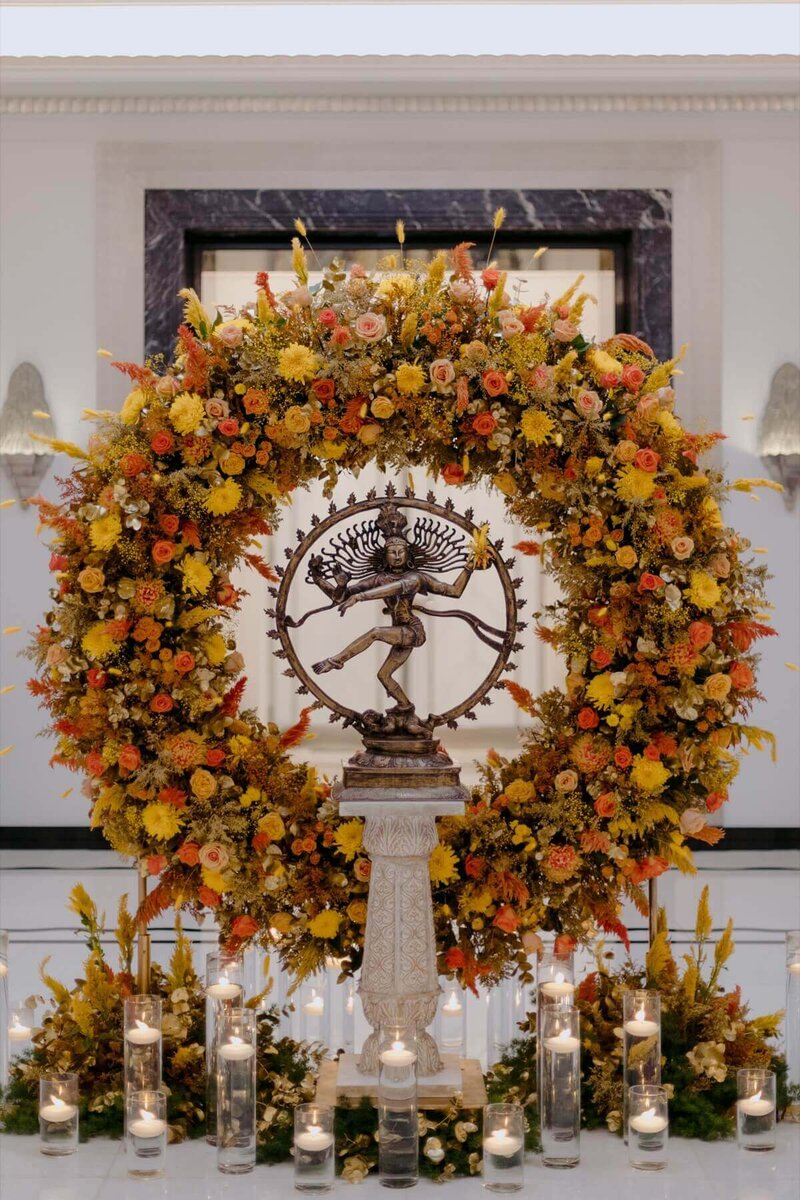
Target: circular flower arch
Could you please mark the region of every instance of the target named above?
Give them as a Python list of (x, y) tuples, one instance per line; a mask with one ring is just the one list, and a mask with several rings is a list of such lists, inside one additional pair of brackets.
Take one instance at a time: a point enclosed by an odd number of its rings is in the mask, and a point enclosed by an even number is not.
[(171, 905), (213, 909), (227, 939), (276, 941), (286, 965), (304, 975), (333, 954), (349, 973), (361, 962), (369, 873), (359, 821), (339, 819), (326, 782), (289, 754), (308, 729), (310, 709), (284, 733), (241, 708), (244, 680), (230, 621), (241, 600), (230, 574), (242, 562), (273, 579), (253, 540), (275, 529), (294, 490), (375, 464), (384, 471), (420, 465), (455, 489), (483, 482), (505, 494), (508, 514), (531, 534), (516, 550), (538, 556), (564, 597), (540, 618), (537, 633), (566, 658), (566, 687), (534, 697), (513, 683), (506, 684), (532, 723), (512, 761), (491, 753), (464, 818), (442, 820), (431, 872), (441, 968), (473, 985), (522, 967), (540, 929), (583, 940), (598, 928), (627, 937), (619, 913), (626, 897), (647, 910), (641, 884), (672, 866), (691, 871), (690, 838), (712, 844), (721, 834), (706, 821), (725, 802), (739, 744), (766, 737), (740, 720), (755, 697), (753, 641), (771, 631), (761, 613), (764, 572), (720, 515), (726, 482), (699, 462), (722, 435), (688, 433), (674, 413), (673, 362), (661, 363), (638, 337), (623, 334), (593, 345), (579, 331), (587, 296), (574, 287), (553, 301), (530, 306), (509, 298), (501, 271), (474, 271), (467, 243), (424, 264), (390, 257), (374, 275), (335, 260), (311, 289), (304, 250), (294, 239), (295, 289), (277, 299), (260, 273), (254, 303), (230, 318), (211, 317), (190, 290), (171, 362), (114, 363), (133, 383), (119, 414), (101, 413), (87, 452), (54, 442), (79, 460), (57, 504), (38, 501), (42, 521), (52, 529), (53, 604), (30, 649), (40, 671), (30, 686), (49, 711), (59, 741), (55, 761), (86, 773), (92, 820), (118, 852), (138, 857), (158, 881), (146, 903), (146, 918)]

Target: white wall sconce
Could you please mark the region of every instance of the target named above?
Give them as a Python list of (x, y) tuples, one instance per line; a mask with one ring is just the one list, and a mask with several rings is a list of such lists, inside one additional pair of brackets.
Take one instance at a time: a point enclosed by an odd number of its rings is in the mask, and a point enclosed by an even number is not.
[(759, 431), (759, 453), (768, 473), (784, 487), (783, 495), (786, 508), (793, 511), (800, 482), (800, 367), (793, 363), (785, 363), (775, 373), (772, 380), (769, 399), (762, 415)]
[(45, 422), (43, 432), (50, 436), (54, 433), (52, 423), (49, 419), (50, 411), (45, 397), (42, 376), (32, 364), (25, 362), (16, 367), (9, 380), (7, 396), (0, 414), (0, 458), (20, 500), (26, 501), (32, 496), (49, 469), (53, 456), (49, 448), (31, 436), (37, 422)]

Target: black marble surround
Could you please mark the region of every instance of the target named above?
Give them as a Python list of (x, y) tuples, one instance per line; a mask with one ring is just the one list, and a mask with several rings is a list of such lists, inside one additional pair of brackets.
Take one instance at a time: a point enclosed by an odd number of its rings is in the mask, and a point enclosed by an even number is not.
[(177, 291), (192, 283), (197, 246), (288, 244), (297, 215), (305, 221), (317, 249), (393, 244), (395, 220), (404, 219), (410, 248), (422, 242), (445, 247), (461, 239), (486, 244), (495, 210), (502, 205), (508, 212), (501, 237), (505, 245), (526, 242), (535, 234), (537, 243), (563, 246), (588, 245), (614, 249), (618, 283), (617, 327), (644, 337), (660, 357), (669, 357), (672, 349), (672, 195), (666, 190), (589, 189), (539, 190), (318, 190), (154, 189), (145, 192), (145, 338), (147, 355), (169, 351), (182, 313)]

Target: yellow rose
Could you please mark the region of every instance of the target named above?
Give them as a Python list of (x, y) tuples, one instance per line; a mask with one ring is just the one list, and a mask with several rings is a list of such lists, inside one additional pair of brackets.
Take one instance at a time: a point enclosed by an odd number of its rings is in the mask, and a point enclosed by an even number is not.
[(245, 460), (240, 454), (233, 452), (229, 452), (220, 459), (220, 468), (223, 473), (229, 476), (241, 474), (245, 466)]
[(504, 788), (504, 793), (509, 802), (514, 803), (525, 803), (531, 801), (535, 795), (535, 786), (529, 781), (521, 779), (516, 779)]
[(87, 567), (82, 570), (78, 576), (78, 581), (81, 588), (88, 593), (97, 593), (103, 590), (105, 580), (103, 571), (98, 568), (92, 567)]
[(425, 383), (425, 375), (421, 367), (415, 364), (407, 363), (401, 363), (397, 368), (395, 373), (396, 385), (399, 392), (405, 395), (412, 395), (418, 393), (423, 387)]
[(598, 348), (591, 348), (587, 353), (587, 357), (593, 372), (598, 376), (602, 376), (611, 374), (621, 376), (622, 374), (622, 364), (605, 351)]
[(370, 410), (373, 416), (378, 419), (387, 419), (392, 416), (395, 410), (394, 405), (391, 399), (385, 396), (378, 396), (373, 401), (370, 407)]
[(289, 432), (294, 435), (300, 435), (307, 432), (311, 426), (310, 418), (307, 412), (299, 406), (294, 405), (288, 409), (283, 419), (284, 425)]
[(271, 919), (271, 926), (282, 934), (288, 933), (294, 922), (291, 913), (280, 912), (273, 915)]
[(629, 546), (623, 546), (618, 549), (615, 555), (615, 559), (618, 565), (625, 569), (630, 569), (634, 567), (638, 560), (635, 550)]
[(211, 773), (202, 768), (196, 768), (190, 778), (190, 787), (193, 794), (199, 799), (203, 801), (210, 799), (215, 793), (217, 789), (216, 781)]
[(312, 919), (309, 924), (309, 930), (312, 936), (327, 939), (331, 939), (337, 936), (342, 919), (341, 914), (332, 910), (324, 910)]
[(703, 686), (704, 693), (710, 700), (719, 702), (724, 700), (729, 694), (732, 684), (729, 675), (721, 673), (714, 673), (707, 678)]
[(284, 836), (286, 831), (284, 823), (280, 815), (275, 812), (269, 812), (258, 821), (258, 831), (265, 834), (273, 841), (278, 840)]
[(492, 484), (506, 496), (512, 496), (516, 494), (518, 490), (518, 486), (515, 477), (509, 472), (502, 472), (492, 477)]
[(586, 460), (585, 469), (587, 476), (592, 478), (599, 473), (603, 466), (604, 461), (601, 457), (595, 456), (591, 456)]
[(338, 460), (345, 454), (347, 447), (346, 442), (332, 441), (323, 441), (312, 447), (312, 451), (316, 456), (325, 460)]
[(356, 900), (349, 904), (347, 910), (347, 917), (355, 924), (362, 925), (366, 924), (367, 916), (367, 905), (365, 901), (361, 900)]
[(615, 455), (618, 460), (625, 464), (631, 463), (634, 459), (638, 450), (637, 444), (631, 440), (625, 439), (618, 443), (615, 449)]

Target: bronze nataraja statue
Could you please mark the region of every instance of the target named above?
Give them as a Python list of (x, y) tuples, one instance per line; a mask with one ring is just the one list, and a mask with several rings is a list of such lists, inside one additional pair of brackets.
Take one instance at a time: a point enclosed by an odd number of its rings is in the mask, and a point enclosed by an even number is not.
[[(366, 735), (430, 740), (435, 725), (446, 723), (454, 726), (457, 715), (472, 715), (473, 706), (482, 701), (507, 665), (517, 630), (515, 584), (507, 574), (513, 560), (504, 561), (499, 553), (503, 543), (489, 543), (487, 529), (474, 526), (471, 513), (456, 515), (451, 502), (439, 507), (431, 494), (426, 500), (417, 499), (410, 490), (399, 498), (390, 486), (382, 499), (373, 493), (338, 513), (332, 505), (330, 515), (308, 535), (299, 534), (301, 542), (293, 554), (277, 595), (277, 631), (293, 673), (302, 680), (302, 688)], [(385, 712), (349, 710), (329, 697), (302, 666), (290, 633), (316, 614), (338, 608), (341, 615), (361, 601), (382, 601), (391, 623), (374, 625), (340, 650), (312, 665), (316, 677), (336, 671), (377, 642), (390, 648), (377, 676), (394, 705)], [(394, 674), (427, 639), (421, 615), (463, 619), (479, 639), (497, 653), (495, 663), (484, 681), (466, 700), (442, 713), (421, 717)], [(505, 628), (496, 628), (475, 614), (461, 609), (439, 610), (425, 607), (418, 601), (425, 596), (462, 597), (474, 570), (497, 569), (505, 603)], [(286, 613), (287, 600), (298, 566), (308, 556), (306, 581), (318, 587), (330, 601), (294, 619)], [(338, 530), (317, 550), (326, 532), (362, 513), (377, 510), (377, 515)], [(450, 583), (440, 576), (458, 570), (458, 576)]]

